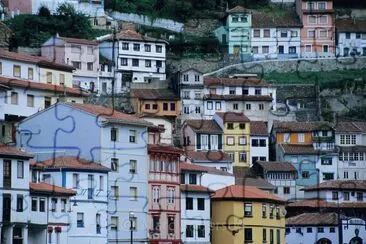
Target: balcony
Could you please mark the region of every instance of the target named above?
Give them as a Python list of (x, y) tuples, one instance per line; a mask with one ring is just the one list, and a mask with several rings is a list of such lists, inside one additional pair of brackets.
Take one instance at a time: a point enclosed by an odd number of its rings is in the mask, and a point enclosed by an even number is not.
[(313, 136), (312, 139), (313, 142), (316, 143), (333, 143), (334, 141), (334, 137), (330, 136), (324, 136), (326, 137), (318, 136)]

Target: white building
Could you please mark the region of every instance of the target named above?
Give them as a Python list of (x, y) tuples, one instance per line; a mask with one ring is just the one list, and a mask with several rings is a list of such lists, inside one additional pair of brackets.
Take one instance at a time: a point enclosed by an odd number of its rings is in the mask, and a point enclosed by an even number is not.
[(203, 73), (200, 71), (193, 68), (190, 68), (179, 72), (178, 77), (179, 83), (179, 87), (181, 102), (182, 115), (181, 117), (183, 121), (187, 119), (201, 119), (203, 115)]
[(113, 85), (114, 73), (114, 71), (113, 62), (109, 60), (102, 56), (100, 56), (100, 64), (98, 81), (97, 88), (98, 94), (113, 94), (117, 93), (117, 89), (116, 85)]
[(243, 113), (251, 120), (264, 121), (268, 121), (269, 114), (270, 110), (276, 110), (276, 89), (272, 87), (265, 81), (261, 79), (244, 77), (245, 78), (223, 78), (210, 76), (206, 76), (204, 79), (204, 117), (207, 119), (211, 119), (216, 112), (238, 112)]
[(337, 37), (338, 42), (337, 45), (337, 55), (342, 56), (359, 55), (366, 56), (366, 20), (358, 19), (337, 19), (335, 23), (336, 23)]
[(113, 45), (113, 35), (112, 35), (100, 40), (100, 53), (109, 60), (113, 60), (113, 51), (114, 53), (117, 74), (116, 75), (117, 80), (116, 81), (117, 91), (123, 91), (121, 90), (129, 86), (129, 82), (140, 83), (150, 83), (156, 80), (166, 80), (166, 46), (168, 43), (164, 40), (144, 36), (131, 29), (127, 29), (117, 34), (115, 38), (115, 42)]
[(258, 160), (263, 161), (268, 161), (269, 159), (269, 135), (266, 123), (262, 121), (251, 121), (250, 124), (250, 157), (250, 165), (251, 165)]
[(263, 13), (259, 12), (257, 13), (253, 13), (252, 19), (251, 40), (252, 56), (254, 60), (267, 59), (277, 59), (298, 58), (300, 53), (300, 29), (302, 25), (298, 17), (295, 13), (282, 13), (281, 17), (276, 16), (272, 16), (268, 13)]
[(339, 150), (339, 160), (338, 164), (339, 172), (339, 179), (345, 179), (366, 180), (366, 122), (338, 122), (335, 128), (335, 142)]
[(160, 143), (165, 144), (172, 145), (173, 143), (173, 133), (174, 127), (173, 129), (173, 124), (170, 120), (163, 117), (150, 115), (142, 115), (141, 118), (151, 123), (161, 129), (160, 138)]

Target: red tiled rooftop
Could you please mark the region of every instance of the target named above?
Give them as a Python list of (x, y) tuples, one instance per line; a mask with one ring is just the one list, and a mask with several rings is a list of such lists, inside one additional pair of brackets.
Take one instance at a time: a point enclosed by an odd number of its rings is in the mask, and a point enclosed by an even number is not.
[(330, 213), (321, 213), (315, 212), (317, 213), (305, 213), (295, 216), (288, 218), (286, 218), (286, 227), (287, 225), (294, 226), (314, 226), (333, 225), (337, 225), (338, 221), (338, 217), (337, 213), (332, 212)]
[(229, 13), (241, 13), (250, 12), (251, 10), (239, 5), (236, 6), (232, 8), (227, 10), (226, 12)]
[(86, 92), (80, 89), (66, 87), (64, 86), (54, 85), (43, 83), (30, 81), (11, 78), (8, 78), (0, 76), (0, 84), (5, 86), (12, 87), (20, 87), (32, 90), (39, 90), (44, 91), (53, 92), (56, 94), (63, 94), (71, 96), (89, 96), (89, 93)]
[(296, 168), (290, 162), (274, 161), (257, 161), (256, 164), (260, 165), (263, 169), (269, 172), (297, 172)]
[(327, 122), (316, 121), (314, 122), (308, 122), (288, 121), (274, 121), (273, 125), (273, 129), (277, 132), (311, 132), (313, 131), (327, 129), (325, 130), (331, 129), (331, 125)]
[(183, 192), (205, 192), (210, 193), (215, 191), (211, 190), (207, 187), (202, 186), (198, 185), (185, 184), (181, 184), (180, 186), (180, 190)]
[(0, 145), (0, 156), (9, 156), (25, 158), (33, 158), (32, 154), (26, 152), (16, 147), (12, 147), (4, 145)]
[(213, 120), (186, 120), (185, 122), (187, 126), (189, 126), (193, 131), (203, 133), (213, 133), (222, 134), (223, 132), (219, 125)]
[(338, 32), (366, 32), (366, 20), (364, 19), (336, 19), (335, 24), (336, 28)]
[(156, 152), (171, 153), (179, 155), (183, 153), (182, 149), (178, 148), (168, 144), (149, 144), (148, 147), (149, 154), (151, 152)]
[(334, 128), (337, 133), (350, 133), (354, 132), (359, 133), (366, 133), (366, 122), (338, 122), (335, 126), (335, 128)]
[(286, 154), (294, 154), (298, 155), (305, 154), (315, 155), (319, 155), (325, 152), (336, 152), (334, 148), (334, 150), (324, 151), (317, 150), (313, 148), (313, 145), (304, 145), (286, 144), (279, 144), (282, 151)]
[(326, 181), (322, 183), (304, 188), (303, 190), (306, 191), (328, 190), (349, 190), (366, 191), (366, 181), (364, 180), (332, 180), (330, 181)]
[(266, 123), (262, 121), (251, 121), (250, 124), (250, 135), (255, 136), (267, 136), (269, 135)]
[(61, 156), (54, 158), (37, 163), (36, 166), (38, 166), (50, 169), (75, 169), (75, 170), (79, 169), (97, 171), (101, 171), (106, 172), (110, 171), (110, 169), (98, 163), (93, 162), (83, 159), (72, 156)]
[(199, 151), (189, 151), (185, 154), (195, 162), (218, 162), (223, 161), (230, 162), (232, 161), (227, 153), (225, 153), (221, 151), (209, 151), (205, 152)]
[(261, 28), (290, 27), (302, 27), (302, 24), (298, 16), (295, 11), (283, 11), (279, 14), (276, 10), (276, 13), (266, 12), (257, 12), (252, 14), (252, 28)]
[(76, 195), (76, 192), (72, 190), (57, 186), (48, 184), (43, 182), (41, 183), (36, 183), (30, 182), (29, 184), (31, 193), (38, 193), (52, 195), (56, 195), (54, 196), (61, 195), (67, 195), (69, 196)]
[(76, 38), (66, 37), (58, 37), (58, 38), (63, 40), (64, 41), (68, 43), (78, 44), (85, 45), (90, 45), (97, 46), (98, 44), (98, 42), (85, 39)]
[(270, 191), (275, 190), (276, 187), (269, 182), (263, 179), (264, 178), (241, 177), (239, 176), (241, 175), (236, 175), (235, 180), (235, 184), (237, 185), (252, 186), (262, 190)]
[(251, 77), (246, 79), (247, 78), (227, 78), (221, 77), (207, 76), (205, 77), (204, 78), (204, 85), (208, 87), (225, 86), (233, 86), (238, 87), (236, 86), (245, 87), (268, 87), (269, 85), (265, 80)]
[(230, 94), (224, 95), (212, 94), (208, 94), (204, 96), (204, 100), (216, 100), (235, 101), (266, 101), (270, 102), (273, 100), (271, 96), (267, 95), (236, 95)]
[(217, 169), (214, 167), (203, 166), (192, 163), (181, 162), (180, 165), (180, 170), (183, 171), (191, 171), (202, 172), (210, 174), (228, 176), (232, 176), (234, 175), (230, 173), (222, 170)]
[(137, 98), (141, 100), (155, 100), (153, 101), (160, 100), (179, 100), (178, 96), (171, 91), (172, 90), (164, 89), (135, 89), (131, 91), (131, 98)]
[(240, 185), (233, 185), (218, 190), (210, 197), (214, 200), (228, 199), (235, 200), (248, 200), (267, 201), (284, 202), (286, 201), (272, 194), (270, 194), (264, 191), (252, 186)]
[(349, 209), (358, 208), (365, 209), (366, 207), (366, 203), (364, 202), (342, 202), (338, 204), (334, 202), (328, 202), (324, 200), (320, 199), (308, 199), (310, 200), (296, 201), (298, 202), (289, 203), (286, 207), (293, 208), (300, 208), (298, 209), (307, 208), (337, 208), (335, 209), (342, 208), (351, 208)]
[(249, 118), (242, 113), (230, 112), (217, 112), (216, 114), (225, 122), (248, 122), (250, 121)]
[[(152, 37), (144, 36), (141, 34), (133, 30), (127, 29), (128, 30), (124, 30), (116, 34), (116, 40), (138, 41), (145, 42), (155, 42), (168, 44), (168, 42), (166, 40), (154, 38)], [(111, 34), (110, 36), (102, 39), (101, 41), (109, 41), (113, 40), (113, 36)]]

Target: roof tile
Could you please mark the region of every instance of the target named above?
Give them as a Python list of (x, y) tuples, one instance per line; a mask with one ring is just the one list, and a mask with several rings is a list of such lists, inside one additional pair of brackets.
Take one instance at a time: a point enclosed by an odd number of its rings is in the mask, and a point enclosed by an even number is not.
[(275, 161), (257, 161), (256, 164), (260, 165), (263, 169), (269, 172), (297, 172), (296, 168), (289, 162)]
[(7, 146), (5, 145), (0, 145), (0, 155), (3, 156), (8, 156), (29, 158), (33, 158), (32, 154), (26, 152), (21, 150), (20, 148)]
[(43, 182), (41, 183), (36, 183), (30, 182), (29, 184), (31, 193), (40, 193), (52, 195), (58, 196), (56, 195), (67, 195), (69, 196), (76, 195), (76, 192), (70, 189), (68, 189), (54, 185), (51, 185)]
[(219, 125), (213, 120), (186, 120), (185, 122), (187, 126), (188, 126), (194, 131), (198, 133), (215, 133), (222, 134), (223, 132)]
[(293, 217), (287, 218), (286, 219), (286, 225), (293, 226), (316, 226), (333, 225), (337, 225), (338, 223), (338, 217), (337, 213), (336, 213), (330, 212), (332, 213), (304, 213)]
[(111, 170), (109, 168), (102, 165), (101, 164), (90, 161), (76, 157), (72, 156), (61, 156), (54, 158), (39, 162), (34, 165), (36, 166), (43, 167), (47, 169), (71, 169), (69, 170), (76, 169), (91, 170), (107, 172)]
[(255, 87), (268, 87), (269, 85), (265, 80), (251, 77), (246, 79), (247, 78), (227, 78), (221, 77), (207, 76), (205, 77), (204, 78), (204, 85), (208, 87), (224, 86), (228, 86)]
[(171, 91), (172, 90), (164, 89), (135, 89), (131, 91), (131, 97), (134, 98), (138, 98), (142, 100), (179, 100), (178, 96)]
[(251, 121), (250, 124), (250, 135), (253, 136), (267, 136), (269, 135), (266, 123), (262, 121)]
[(216, 114), (225, 122), (248, 122), (250, 121), (249, 118), (242, 113), (230, 112), (217, 112)]
[(206, 192), (208, 193), (215, 192), (207, 187), (202, 186), (198, 185), (183, 184), (181, 185), (180, 186), (180, 190), (183, 192)]
[(228, 154), (221, 151), (209, 151), (205, 152), (199, 151), (189, 151), (185, 154), (195, 162), (218, 162), (223, 161), (228, 162), (232, 162)]

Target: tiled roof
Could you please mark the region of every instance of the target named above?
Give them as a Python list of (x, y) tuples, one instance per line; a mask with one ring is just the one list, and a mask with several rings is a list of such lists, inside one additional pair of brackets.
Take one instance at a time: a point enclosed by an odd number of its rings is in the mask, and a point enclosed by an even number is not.
[(266, 123), (262, 121), (251, 121), (250, 124), (250, 135), (253, 136), (268, 136), (268, 131)]
[(272, 194), (270, 194), (264, 191), (252, 186), (240, 185), (233, 185), (218, 190), (210, 197), (214, 200), (228, 199), (237, 200), (269, 201), (280, 202), (284, 202), (284, 200)]
[(148, 147), (148, 151), (151, 152), (156, 152), (171, 153), (179, 155), (183, 153), (182, 149), (172, 146), (168, 144), (149, 144)]
[(33, 158), (32, 154), (25, 152), (20, 149), (16, 147), (12, 147), (4, 145), (0, 145), (0, 155), (1, 157), (8, 156), (18, 157), (25, 158)]
[(335, 132), (340, 133), (350, 133), (355, 132), (362, 133), (366, 133), (366, 122), (338, 122), (335, 126)]
[(195, 162), (218, 162), (223, 161), (228, 162), (232, 162), (228, 154), (221, 151), (209, 151), (205, 152), (195, 151), (189, 151), (185, 154)]
[(239, 86), (244, 87), (268, 87), (269, 85), (265, 80), (251, 77), (247, 79), (245, 78), (227, 78), (210, 76), (206, 76), (205, 78), (204, 76), (204, 85), (208, 87), (225, 86), (229, 87), (231, 86), (235, 86), (235, 87)]
[(366, 181), (364, 180), (333, 180), (331, 181), (326, 181), (322, 183), (304, 188), (303, 190), (306, 191), (328, 190), (351, 190), (366, 191)]
[(285, 154), (320, 154), (320, 151), (314, 149), (313, 146), (314, 145), (298, 145), (284, 144), (280, 144), (280, 147)]
[(226, 12), (229, 13), (240, 13), (251, 12), (251, 10), (239, 5), (236, 6), (232, 8), (227, 10)]
[(250, 186), (255, 187), (262, 190), (267, 190), (271, 191), (275, 189), (275, 186), (270, 183), (267, 181), (261, 178), (243, 177), (244, 178), (235, 177), (235, 184), (238, 185)]
[(211, 190), (207, 187), (202, 186), (198, 185), (185, 184), (181, 184), (180, 186), (180, 190), (183, 192), (206, 192), (208, 193), (213, 192), (215, 191)]
[(250, 121), (249, 118), (242, 113), (230, 112), (217, 112), (216, 114), (225, 122), (248, 122)]
[(183, 69), (178, 72), (183, 73), (184, 73), (191, 70), (196, 71), (198, 73), (203, 74), (203, 72), (193, 67), (188, 67), (190, 68)]
[(222, 134), (223, 132), (219, 125), (213, 120), (187, 120), (185, 121), (188, 127), (189, 126), (194, 131), (200, 133), (213, 133)]
[(320, 199), (308, 199), (310, 200), (296, 201), (298, 202), (289, 203), (286, 207), (293, 208), (300, 208), (298, 209), (307, 208), (337, 208), (335, 209), (342, 208), (347, 208), (352, 209), (356, 208), (365, 209), (366, 207), (366, 203), (364, 202), (343, 202), (339, 204), (338, 204), (334, 202), (328, 202), (324, 200)]
[(366, 32), (366, 20), (364, 19), (336, 19), (335, 24), (336, 28), (338, 32)]
[(172, 90), (164, 89), (135, 89), (131, 91), (131, 97), (134, 98), (138, 98), (142, 100), (179, 100), (178, 96), (171, 91)]
[(272, 101), (272, 97), (268, 95), (230, 95), (232, 94), (225, 95), (209, 94), (204, 96), (204, 100), (216, 100), (235, 101), (266, 101), (270, 102)]
[(71, 70), (75, 70), (75, 68), (71, 66), (65, 64), (61, 64), (50, 61), (48, 58), (44, 57), (34, 56), (23, 53), (10, 52), (5, 50), (0, 50), (0, 58), (19, 61), (24, 62), (35, 64), (37, 64), (41, 67), (49, 68), (59, 70), (63, 70), (71, 72), (73, 71)]
[(288, 11), (279, 13), (261, 12), (257, 12), (252, 14), (252, 28), (273, 28), (280, 27), (278, 28), (285, 27), (302, 27), (302, 24), (300, 20), (295, 11)]
[(210, 174), (228, 176), (232, 176), (234, 175), (230, 173), (222, 170), (216, 169), (215, 167), (211, 167), (203, 166), (192, 163), (181, 162), (180, 165), (181, 172), (182, 171), (191, 171), (202, 172)]
[(74, 38), (66, 37), (57, 37), (60, 39), (68, 43), (78, 44), (83, 45), (94, 45), (94, 46), (98, 45), (98, 42), (85, 39)]
[(257, 161), (256, 163), (261, 166), (264, 170), (271, 172), (297, 172), (296, 168), (289, 162), (275, 161)]
[(31, 193), (40, 193), (54, 196), (61, 195), (67, 195), (69, 196), (76, 195), (76, 192), (72, 190), (57, 186), (48, 184), (43, 182), (41, 183), (34, 183), (30, 182), (29, 184)]
[(338, 147), (340, 150), (340, 152), (350, 152), (357, 153), (366, 152), (366, 146), (347, 146), (343, 147), (339, 146)]
[(64, 86), (54, 85), (43, 83), (31, 81), (17, 79), (4, 77), (0, 76), (0, 84), (5, 86), (12, 87), (18, 87), (25, 88), (31, 90), (38, 90), (52, 92), (56, 94), (74, 96), (89, 96), (89, 93), (86, 92), (80, 89), (66, 87)]
[(88, 160), (83, 159), (72, 156), (60, 156), (55, 158), (43, 161), (36, 164), (36, 166), (44, 167), (46, 169), (62, 169), (77, 170), (81, 170), (100, 171), (106, 172), (110, 171), (110, 169), (98, 163), (92, 162)]
[(337, 225), (338, 223), (338, 217), (337, 213), (332, 212), (330, 213), (322, 213), (317, 212), (313, 213), (304, 213), (293, 217), (287, 218), (286, 219), (286, 227), (287, 225), (294, 226), (320, 226)]
[[(116, 34), (116, 40), (136, 41), (147, 42), (156, 42), (168, 44), (168, 43), (166, 40), (154, 38), (152, 37), (144, 36), (141, 34), (133, 30), (131, 30), (127, 29), (129, 30), (124, 30)], [(113, 35), (109, 35), (108, 37), (101, 39), (101, 41), (112, 41), (113, 39)]]
[(88, 104), (66, 103), (64, 103), (68, 106), (72, 107), (72, 108), (81, 110), (92, 114), (96, 116), (100, 116), (108, 120), (113, 123), (118, 123), (135, 124), (140, 125), (149, 126), (152, 124), (150, 123), (137, 117), (138, 116), (126, 114), (110, 108), (99, 105), (89, 104)]
[(288, 121), (274, 121), (273, 125), (273, 129), (277, 132), (310, 132), (318, 130), (327, 129), (332, 129), (331, 125), (327, 122), (322, 122), (318, 121), (314, 122), (308, 122)]

